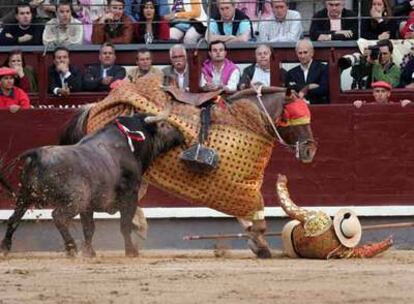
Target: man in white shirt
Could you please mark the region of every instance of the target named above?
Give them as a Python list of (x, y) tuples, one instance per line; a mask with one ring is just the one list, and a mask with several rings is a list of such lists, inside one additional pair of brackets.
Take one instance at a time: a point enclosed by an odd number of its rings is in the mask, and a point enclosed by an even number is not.
[(258, 28), (258, 34), (259, 32), (258, 40), (261, 42), (296, 42), (301, 38), (303, 33), (303, 29), (301, 21), (301, 14), (298, 12), (293, 10), (289, 10), (286, 0), (272, 0), (272, 8), (274, 15), (274, 19), (268, 20), (261, 22)]
[(242, 75), (239, 86), (240, 89), (244, 89), (248, 88), (253, 84), (255, 85), (270, 86), (270, 64), (271, 50), (269, 46), (263, 44), (258, 46), (255, 51), (256, 63), (253, 64), (245, 68)]
[(168, 85), (176, 86), (182, 91), (189, 91), (189, 76), (187, 60), (187, 53), (184, 45), (180, 44), (176, 44), (170, 49), (169, 53), (170, 57), (171, 65), (163, 69), (164, 77), (166, 77), (168, 81)]
[(227, 54), (227, 51), (225, 43), (221, 41), (214, 41), (209, 44), (209, 58), (203, 63), (200, 86), (203, 91), (214, 91), (222, 89), (229, 93), (236, 91), (240, 78), (240, 72), (238, 67), (231, 61), (226, 58)]

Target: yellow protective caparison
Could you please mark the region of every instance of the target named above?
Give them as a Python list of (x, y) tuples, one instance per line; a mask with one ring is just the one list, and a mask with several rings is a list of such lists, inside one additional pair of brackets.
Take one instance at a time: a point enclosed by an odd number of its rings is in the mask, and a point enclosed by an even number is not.
[[(203, 174), (199, 174), (191, 171), (180, 161), (179, 156), (183, 149), (182, 147), (175, 148), (157, 158), (144, 176), (149, 183), (161, 189), (176, 195), (197, 205), (209, 207), (230, 215), (252, 219), (257, 211), (263, 210), (264, 204), (261, 189), (265, 169), (270, 159), (274, 143), (273, 138), (266, 127), (265, 119), (255, 104), (248, 100), (242, 100), (224, 108), (214, 105), (212, 113), (212, 123), (206, 145), (216, 150), (219, 155), (219, 165), (216, 170)], [(170, 96), (161, 89), (162, 79), (157, 75), (140, 78), (134, 83), (125, 83), (110, 92), (105, 99), (97, 103), (91, 108), (86, 127), (87, 133), (94, 132), (118, 116), (131, 114), (135, 111), (158, 114), (167, 108), (172, 109), (167, 120), (184, 134), (188, 146), (196, 142), (200, 125), (200, 109), (195, 107), (173, 101)]]

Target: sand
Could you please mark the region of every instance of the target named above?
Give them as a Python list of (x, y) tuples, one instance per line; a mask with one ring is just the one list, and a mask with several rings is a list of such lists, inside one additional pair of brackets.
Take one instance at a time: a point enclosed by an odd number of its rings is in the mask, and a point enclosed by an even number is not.
[(214, 251), (175, 251), (163, 250), (153, 251), (143, 250), (138, 258), (125, 258), (121, 252), (98, 251), (98, 257), (91, 259), (79, 257), (71, 259), (65, 257), (63, 253), (46, 252), (12, 253), (6, 258), (0, 256), (0, 303), (130, 303), (306, 303), (388, 303), (414, 303), (414, 251), (391, 250), (376, 258), (364, 260), (359, 259), (347, 260), (294, 260), (282, 257), (279, 252), (275, 252), (275, 257), (269, 260), (258, 260), (248, 251), (226, 251), (224, 257), (215, 257)]

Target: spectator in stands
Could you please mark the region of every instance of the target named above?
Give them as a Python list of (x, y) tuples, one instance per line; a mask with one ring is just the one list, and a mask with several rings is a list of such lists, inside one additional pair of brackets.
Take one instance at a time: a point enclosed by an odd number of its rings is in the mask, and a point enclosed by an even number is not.
[(13, 69), (5, 67), (1, 67), (0, 70), (0, 109), (9, 109), (12, 113), (17, 112), (20, 108), (25, 109), (30, 108), (30, 101), (28, 95), (21, 89), (15, 86), (14, 85), (14, 77), (17, 72)]
[(364, 56), (365, 54), (366, 59), (365, 63), (364, 76), (368, 76), (368, 88), (372, 82), (381, 81), (387, 82), (393, 86), (391, 87), (397, 87), (399, 84), (401, 73), (400, 68), (393, 62), (392, 58), (393, 46), (391, 41), (388, 39), (377, 41), (378, 51), (378, 56), (371, 56), (376, 50), (368, 49), (366, 50)]
[(63, 45), (67, 46), (73, 44), (82, 44), (83, 40), (83, 28), (82, 23), (78, 20), (72, 17), (72, 13), (71, 4), (66, 1), (60, 1), (56, 8), (56, 18), (53, 19), (47, 22), (43, 34), (43, 45), (54, 45), (56, 46)]
[(214, 20), (210, 19), (210, 25), (209, 32), (206, 32), (206, 39), (209, 41), (222, 41), (227, 43), (238, 42), (246, 42), (253, 38), (253, 29), (252, 24), (247, 15), (246, 15), (235, 7), (235, 0), (217, 0), (217, 5), (219, 12), (220, 17), (218, 20)]
[(205, 35), (208, 17), (204, 10), (201, 0), (172, 0), (171, 13), (165, 16), (166, 19), (170, 21), (171, 25), (170, 32), (170, 38), (178, 41), (182, 41), (186, 44), (197, 43), (198, 40)]
[(328, 86), (329, 82), (328, 77), (329, 77), (327, 65), (317, 61), (313, 60), (314, 50), (311, 40), (305, 39), (297, 42), (296, 47), (296, 54), (299, 60), (300, 64), (287, 72), (285, 83), (286, 87), (292, 88), (298, 93), (300, 98), (304, 98), (312, 104), (321, 104), (328, 103), (328, 97), (329, 93)]
[(401, 38), (406, 39), (414, 39), (414, 1), (410, 1), (411, 5), (411, 10), (409, 13), (408, 20), (403, 22), (401, 25), (400, 36)]
[[(378, 81), (373, 83), (372, 83), (374, 102), (380, 104), (384, 104), (393, 103), (390, 100), (391, 93), (392, 87), (390, 84), (384, 81)], [(365, 100), (355, 100), (353, 103), (356, 108), (360, 108), (363, 105), (367, 103)], [(404, 107), (410, 103), (412, 102), (408, 99), (404, 99), (400, 101), (401, 106)]]
[(242, 89), (250, 88), (251, 84), (255, 85), (270, 86), (271, 84), (270, 70), (270, 66), (271, 50), (269, 46), (262, 44), (257, 47), (255, 51), (256, 63), (254, 63), (245, 68), (241, 77), (239, 85), (239, 88)]
[(20, 88), (27, 92), (38, 92), (38, 84), (37, 80), (36, 75), (31, 67), (26, 66), (24, 61), (23, 54), (21, 50), (16, 49), (11, 51), (6, 59), (6, 60), (2, 66), (11, 68), (16, 71), (15, 78), (15, 83), (14, 81), (15, 86)]
[(164, 73), (164, 77), (168, 79), (168, 85), (174, 86), (178, 87), (181, 91), (189, 91), (189, 73), (187, 59), (187, 53), (184, 45), (180, 44), (177, 44), (170, 48), (169, 53), (171, 64), (170, 66), (164, 68), (162, 71)]
[[(137, 22), (141, 20), (142, 15), (140, 11), (140, 8), (142, 4), (142, 0), (125, 0), (125, 7), (124, 11), (127, 16), (131, 18), (134, 22)], [(158, 0), (157, 3), (157, 14), (162, 17), (170, 13), (170, 9), (169, 0)]]
[(131, 82), (135, 82), (137, 79), (142, 77), (148, 74), (161, 74), (161, 71), (155, 67), (152, 66), (152, 56), (151, 52), (147, 49), (138, 49), (137, 54), (136, 61), (137, 67), (134, 68), (128, 71), (128, 75), (127, 76), (128, 78)]
[(53, 61), (53, 65), (49, 67), (48, 72), (48, 87), (49, 93), (52, 93), (57, 96), (62, 96), (66, 97), (70, 95), (71, 92), (78, 92), (82, 90), (82, 75), (79, 69), (75, 65), (70, 64), (69, 51), (66, 47), (58, 47), (54, 50)]
[(38, 24), (44, 24), (56, 17), (56, 6), (59, 2), (59, 0), (30, 0), (32, 1), (27, 1), (29, 2), (31, 7), (35, 9), (36, 13), (35, 14), (34, 22)]
[(214, 41), (209, 44), (208, 51), (210, 59), (208, 59), (203, 63), (201, 77), (200, 86), (203, 91), (214, 91), (222, 89), (228, 93), (236, 91), (240, 78), (240, 72), (238, 67), (233, 62), (226, 58), (227, 54), (227, 51), (225, 43), (221, 41)]
[(110, 42), (114, 44), (127, 44), (132, 42), (133, 38), (134, 30), (133, 26), (132, 21), (128, 16), (124, 14), (124, 0), (108, 0), (108, 4), (107, 11), (103, 16), (95, 21), (93, 25), (92, 42), (95, 44), (101, 44), (105, 42)]
[(141, 20), (136, 25), (135, 29), (137, 41), (138, 43), (142, 43), (149, 44), (162, 40), (168, 40), (170, 37), (170, 30), (168, 22), (159, 16), (159, 12), (158, 5), (156, 0), (142, 0), (140, 7), (140, 12)]
[(310, 29), (310, 38), (315, 41), (344, 40), (354, 40), (358, 39), (358, 28), (357, 15), (352, 11), (344, 8), (344, 0), (325, 0), (326, 8), (316, 13), (313, 17)]
[(23, 3), (22, 0), (0, 0), (0, 28), (7, 25), (12, 24), (16, 22), (15, 15), (15, 7), (13, 6)]
[(405, 88), (414, 89), (414, 45), (412, 45), (411, 48), (411, 53), (407, 55), (407, 61), (402, 65), (401, 70), (400, 87)]
[(395, 39), (397, 30), (397, 24), (395, 19), (393, 19), (392, 10), (389, 0), (370, 0), (370, 9), (368, 19), (366, 18), (362, 19), (361, 24), (361, 37), (367, 39), (372, 40), (391, 39)]
[(42, 45), (42, 40), (43, 26), (39, 25), (32, 25), (32, 13), (30, 5), (23, 3), (19, 3), (15, 8), (15, 16), (17, 24), (10, 25), (4, 26), (4, 27), (0, 34), (0, 45)]
[(301, 15), (298, 11), (290, 10), (289, 11), (287, 1), (283, 0), (273, 0), (272, 5), (274, 17), (271, 21), (260, 22), (258, 29), (258, 40), (261, 42), (296, 42), (301, 38), (303, 31), (301, 20)]
[(72, 0), (73, 4), (73, 11), (75, 16), (78, 20), (82, 22), (83, 26), (84, 38), (85, 43), (89, 44), (92, 42), (92, 38), (93, 22), (97, 20), (98, 18), (102, 17), (105, 12), (105, 8), (107, 4), (107, 0)]
[(121, 66), (115, 64), (116, 57), (114, 44), (108, 43), (104, 43), (100, 49), (99, 58), (100, 64), (88, 66), (85, 72), (83, 79), (83, 86), (84, 90), (89, 91), (109, 91), (110, 89), (109, 85), (113, 82), (117, 80), (121, 80), (125, 78), (126, 74), (125, 68)]

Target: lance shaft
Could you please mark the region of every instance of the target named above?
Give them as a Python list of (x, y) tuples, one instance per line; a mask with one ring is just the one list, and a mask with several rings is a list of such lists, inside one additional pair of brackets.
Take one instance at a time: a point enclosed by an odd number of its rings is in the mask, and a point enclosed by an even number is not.
[[(249, 234), (245, 233), (240, 233), (236, 234), (226, 234), (204, 235), (188, 235), (183, 237), (183, 240), (201, 240), (216, 239), (220, 240), (225, 239), (236, 239), (249, 238)], [(414, 227), (414, 222), (403, 222), (401, 223), (391, 223), (372, 225), (368, 225), (362, 226), (362, 230), (366, 231), (373, 230), (388, 229), (401, 228), (405, 228)], [(268, 237), (276, 236), (280, 236), (283, 234), (280, 232), (269, 232), (264, 235)]]

